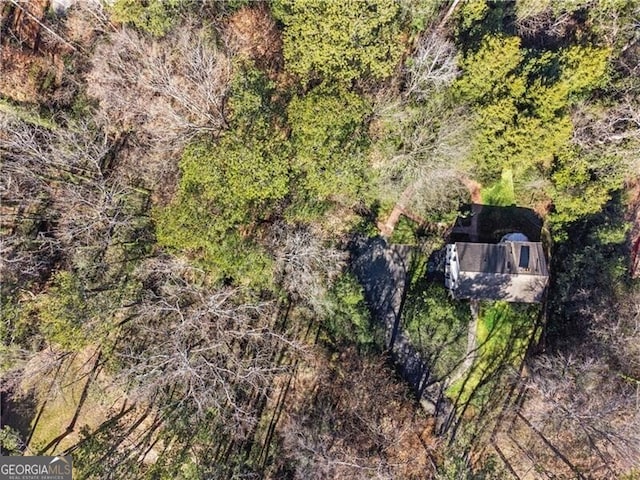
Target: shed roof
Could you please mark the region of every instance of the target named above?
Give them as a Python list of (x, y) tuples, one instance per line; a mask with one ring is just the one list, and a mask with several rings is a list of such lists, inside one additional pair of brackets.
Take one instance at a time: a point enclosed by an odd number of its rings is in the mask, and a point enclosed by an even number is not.
[(451, 259), (457, 267), (457, 272), (454, 276), (452, 294), (457, 298), (485, 299), (504, 300), (514, 302), (541, 302), (548, 280), (548, 274), (542, 244), (538, 242), (508, 241), (497, 244), (457, 242), (453, 250)]
[(519, 275), (528, 275), (547, 276), (548, 272), (541, 242), (518, 242), (508, 241), (496, 244), (459, 242), (455, 244), (461, 272), (472, 272)]

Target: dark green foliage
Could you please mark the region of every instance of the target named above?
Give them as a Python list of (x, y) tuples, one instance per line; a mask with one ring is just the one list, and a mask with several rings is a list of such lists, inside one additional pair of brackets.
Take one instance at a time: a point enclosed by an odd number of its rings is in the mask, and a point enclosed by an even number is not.
[(329, 310), (323, 324), (332, 342), (339, 345), (343, 343), (348, 344), (355, 344), (361, 349), (369, 350), (375, 349), (380, 340), (380, 334), (371, 317), (365, 301), (362, 287), (351, 274), (343, 274), (335, 283), (329, 291)]
[(313, 201), (322, 203), (332, 199), (349, 205), (361, 196), (370, 175), (365, 154), (368, 142), (363, 123), (372, 110), (368, 102), (358, 95), (339, 88), (331, 89), (323, 85), (314, 89), (303, 97), (295, 97), (290, 103), (287, 110), (288, 120), (291, 127), (291, 141), (295, 156), (294, 171), (300, 182), (299, 186)]
[(181, 0), (116, 0), (110, 8), (114, 19), (119, 22), (129, 23), (143, 31), (157, 37), (161, 37), (168, 33), (172, 27), (176, 19), (177, 10)]
[[(493, 205), (537, 205), (554, 236), (546, 345), (551, 351), (586, 335), (611, 368), (612, 381), (637, 387), (634, 323), (616, 324), (625, 314), (625, 294), (634, 289), (627, 272), (629, 231), (618, 194), (628, 173), (637, 171), (637, 3), (632, 0), (459, 1), (452, 17), (435, 30), (451, 3), (415, 0), (299, 0), (195, 2), (191, 0), (117, 0), (107, 7), (113, 21), (125, 24), (119, 37), (96, 27), (101, 52), (110, 52), (118, 38), (159, 68), (152, 76), (122, 75), (122, 87), (133, 91), (148, 79), (149, 107), (127, 117), (128, 102), (112, 103), (113, 118), (127, 118), (127, 125), (81, 123), (94, 115), (94, 100), (76, 94), (72, 119), (50, 104), (52, 121), (0, 99), (0, 155), (13, 170), (2, 191), (3, 225), (10, 253), (1, 268), (0, 374), (30, 373), (42, 360), (69, 371), (50, 383), (65, 395), (76, 392), (60, 382), (75, 381), (73, 362), (95, 347), (102, 355), (80, 414), (92, 426), (68, 436), (59, 448), (72, 448), (80, 478), (325, 478), (376, 475), (420, 479), (433, 473), (416, 459), (428, 449), (435, 478), (499, 479), (509, 476), (483, 445), (509, 441), (499, 428), (515, 410), (528, 416), (536, 378), (518, 379), (517, 368), (538, 336), (539, 307), (484, 301), (475, 325), (467, 302), (453, 301), (440, 283), (428, 282), (426, 257), (415, 254), (400, 326), (429, 368), (429, 390), (441, 385), (455, 404), (450, 438), (432, 439), (413, 398), (395, 384), (382, 348), (383, 334), (368, 310), (360, 284), (349, 274), (341, 274), (344, 257), (334, 239), (347, 239), (358, 215), (368, 218), (360, 229), (377, 236), (380, 201), (386, 214), (400, 197), (413, 218), (425, 217), (429, 232), (446, 230), (441, 223), (481, 181), (481, 202)], [(183, 129), (167, 154), (169, 128), (138, 118), (196, 105), (193, 89), (181, 82), (196, 70), (223, 59), (215, 102), (215, 128)], [(193, 26), (191, 14), (221, 42), (219, 56), (192, 58), (163, 75), (178, 50), (145, 37), (171, 37)], [(486, 208), (477, 216), (479, 240), (493, 242), (515, 229), (539, 241), (541, 228), (530, 210)], [(171, 158), (180, 159), (180, 180), (171, 203), (161, 182), (144, 182), (132, 164), (165, 174)], [(389, 242), (417, 244), (432, 251), (445, 235), (424, 236), (403, 216)], [(94, 411), (94, 392), (112, 378), (117, 386), (104, 397), (130, 392), (107, 413)], [(25, 70), (50, 96), (61, 79), (35, 64)], [(273, 55), (268, 74), (236, 59), (266, 49)], [(78, 25), (48, 16), (46, 23), (76, 43)], [(58, 73), (80, 93), (87, 90), (83, 67)], [(18, 454), (21, 439), (7, 428), (0, 431), (0, 448)], [(269, 10), (278, 23), (267, 46), (258, 28), (271, 21)], [(469, 326), (476, 326), (476, 347), (466, 358)], [(66, 17), (86, 25), (85, 10), (72, 9)], [(579, 420), (592, 413), (575, 403), (570, 415)], [(18, 123), (3, 117), (12, 114), (34, 129), (10, 130)], [(509, 403), (521, 381), (527, 382), (516, 406)], [(92, 52), (91, 40), (81, 39), (78, 52)], [(627, 354), (612, 338), (628, 335)], [(227, 59), (236, 74), (227, 86)], [(35, 392), (46, 414), (45, 390)], [(233, 294), (238, 302), (219, 303), (221, 296)], [(127, 127), (127, 135), (113, 139), (112, 131)], [(131, 57), (119, 56), (123, 73)], [(156, 197), (164, 206), (148, 213)], [(571, 447), (591, 456), (586, 444)], [(568, 444), (552, 438), (561, 450)]]
[(549, 289), (550, 297), (550, 315), (548, 333), (551, 344), (570, 342), (585, 335), (590, 327), (593, 316), (599, 312), (615, 312), (619, 308), (615, 303), (619, 293), (626, 288), (628, 281), (628, 254), (625, 232), (628, 228), (624, 220), (623, 206), (618, 192), (599, 212), (586, 216), (566, 226), (566, 234), (556, 246), (551, 266), (555, 274)]
[(413, 221), (408, 219), (404, 216), (401, 216), (393, 231), (393, 233), (389, 241), (394, 244), (406, 244), (415, 245), (418, 241), (418, 225)]
[(408, 294), (403, 313), (403, 325), (412, 342), (433, 369), (433, 373), (438, 379), (451, 373), (459, 361), (463, 358), (466, 345), (466, 331), (470, 316), (468, 305), (462, 302), (452, 300), (442, 285), (434, 283), (425, 285), (421, 281), (420, 286)]
[(161, 244), (190, 254), (202, 262), (220, 279), (265, 285), (270, 282), (270, 260), (258, 244), (259, 230), (264, 223), (280, 214), (285, 206), (284, 214), (288, 221), (314, 221), (334, 203), (352, 205), (362, 196), (368, 175), (365, 155), (367, 141), (363, 126), (371, 107), (364, 99), (343, 89), (316, 88), (303, 97), (295, 97), (289, 104), (286, 110), (291, 131), (289, 140), (284, 126), (282, 98), (276, 95), (275, 86), (267, 77), (251, 66), (245, 65), (240, 70), (232, 85), (229, 103), (230, 127), (218, 140), (197, 139), (185, 149), (180, 164), (182, 175), (177, 196), (169, 207), (157, 213), (158, 239)]
[(468, 51), (475, 50), (485, 35), (495, 35), (505, 32), (505, 27), (509, 25), (508, 16), (512, 14), (513, 2), (494, 1), (482, 0), (468, 0), (461, 3), (454, 16), (455, 23), (454, 30), (457, 42), (463, 50)]
[(207, 139), (196, 140), (185, 149), (180, 165), (182, 173), (178, 195), (169, 207), (156, 213), (158, 241), (165, 246), (190, 253), (210, 267), (221, 278), (232, 278), (238, 281), (263, 284), (269, 281), (269, 260), (252, 238), (252, 231), (260, 221), (267, 219), (277, 204), (289, 193), (289, 163), (288, 143), (283, 132), (275, 123), (277, 119), (270, 102), (273, 86), (261, 73), (250, 67), (243, 69), (234, 82), (230, 102), (232, 112), (231, 127), (217, 142)]
[(284, 24), (284, 55), (287, 69), (299, 76), (304, 84), (316, 79), (347, 84), (358, 79), (384, 79), (391, 74), (399, 61), (402, 50), (398, 3), (392, 0), (381, 0), (336, 2), (331, 0), (276, 0), (271, 5), (274, 16)]
[[(605, 155), (595, 155), (571, 146), (573, 127), (569, 114), (571, 106), (608, 82), (608, 49), (585, 46), (570, 46), (555, 52), (538, 52), (522, 49), (518, 37), (486, 36), (478, 50), (466, 55), (462, 62), (464, 72), (456, 85), (459, 97), (475, 105), (477, 128), (476, 147), (473, 153), (474, 162), (479, 165), (482, 180), (494, 182), (500, 173), (512, 170), (517, 192), (521, 190), (520, 185), (543, 176), (551, 180), (551, 186), (546, 193), (554, 200), (553, 222), (559, 225), (598, 211), (610, 197), (611, 192), (621, 185), (623, 167), (618, 159)], [(495, 198), (489, 194), (497, 189), (483, 191), (485, 203), (509, 204), (518, 199)]]
[(236, 131), (223, 136), (218, 143), (206, 142), (193, 143), (185, 150), (181, 163), (182, 174), (181, 183), (181, 191), (186, 195), (198, 197), (201, 202), (196, 208), (212, 210), (216, 212), (222, 227), (249, 222), (253, 216), (274, 201), (282, 199), (287, 194), (288, 168), (286, 160), (282, 162), (283, 152), (279, 151), (284, 142), (284, 138), (269, 138), (274, 132), (264, 129), (253, 127), (250, 134), (238, 136)]
[(552, 197), (554, 201), (554, 210), (550, 219), (556, 228), (555, 234), (558, 239), (564, 238), (563, 226), (579, 219), (598, 213), (610, 199), (614, 191), (622, 187), (624, 176), (623, 166), (618, 158), (610, 156), (599, 156), (587, 153), (576, 148), (567, 148), (557, 156), (551, 177), (553, 184)]

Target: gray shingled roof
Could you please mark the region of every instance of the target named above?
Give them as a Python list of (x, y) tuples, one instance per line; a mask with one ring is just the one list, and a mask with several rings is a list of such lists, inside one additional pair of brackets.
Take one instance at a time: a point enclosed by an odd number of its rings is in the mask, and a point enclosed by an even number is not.
[(459, 298), (506, 300), (512, 302), (541, 302), (548, 280), (548, 274), (542, 244), (538, 242), (506, 242), (497, 244), (457, 242), (455, 246), (458, 257), (459, 271), (453, 292), (454, 297)]
[(548, 274), (541, 242), (508, 242), (496, 244), (457, 242), (456, 247), (459, 258), (460, 272), (474, 272), (519, 275), (538, 275), (547, 276)]

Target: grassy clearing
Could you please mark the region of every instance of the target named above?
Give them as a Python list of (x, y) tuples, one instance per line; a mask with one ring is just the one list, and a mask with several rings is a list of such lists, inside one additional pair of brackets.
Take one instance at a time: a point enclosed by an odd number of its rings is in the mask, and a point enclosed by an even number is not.
[(496, 183), (490, 187), (483, 188), (481, 191), (481, 195), (482, 203), (486, 205), (505, 206), (515, 205), (515, 196), (513, 178), (513, 171), (510, 169), (506, 169), (502, 171), (501, 179)]
[[(76, 411), (80, 411), (73, 430), (46, 454), (58, 453), (80, 441), (80, 430), (85, 426), (92, 430), (111, 416), (113, 411), (119, 409), (124, 396), (110, 388), (111, 380), (102, 372), (89, 385), (86, 397), (81, 405), (82, 393), (87, 381), (91, 376), (91, 371), (95, 360), (93, 347), (88, 347), (85, 351), (73, 357), (60, 370), (61, 377), (42, 379), (33, 385), (25, 384), (23, 388), (36, 388), (39, 400), (35, 411), (42, 414), (36, 417), (31, 427), (33, 431), (28, 447), (33, 454), (39, 452), (53, 440), (64, 432), (71, 423)], [(56, 385), (52, 389), (49, 385)]]
[(535, 332), (535, 325), (539, 307), (537, 305), (513, 304), (505, 302), (485, 302), (481, 307), (477, 328), (477, 350), (475, 362), (467, 375), (451, 385), (447, 391), (447, 395), (459, 405), (464, 405), (471, 401), (474, 404), (480, 404), (485, 396), (494, 388), (492, 380), (498, 377), (505, 367), (512, 366), (517, 367), (524, 358), (529, 344)]

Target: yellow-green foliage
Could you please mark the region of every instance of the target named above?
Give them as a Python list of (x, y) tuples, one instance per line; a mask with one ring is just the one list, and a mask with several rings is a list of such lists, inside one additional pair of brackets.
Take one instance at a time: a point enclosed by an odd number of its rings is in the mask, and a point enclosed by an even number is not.
[(131, 24), (137, 28), (150, 34), (157, 37), (163, 37), (171, 28), (175, 18), (175, 11), (180, 3), (179, 0), (116, 0), (110, 8), (112, 16), (115, 21)]
[(22, 440), (18, 431), (6, 425), (0, 427), (0, 451), (2, 451), (3, 455), (20, 455), (22, 454), (21, 450), (23, 439)]
[(287, 69), (296, 74), (305, 82), (318, 77), (328, 80), (347, 83), (359, 78), (381, 79), (389, 76), (397, 65), (402, 52), (401, 36), (399, 22), (399, 3), (393, 0), (371, 0), (367, 1), (349, 0), (345, 2), (330, 0), (277, 0), (271, 5), (274, 16), (284, 24), (284, 53)]
[(496, 2), (485, 0), (467, 0), (460, 3), (453, 16), (454, 32), (458, 42), (466, 49), (475, 49), (480, 43), (483, 37), (490, 34), (496, 34), (503, 31), (504, 23), (504, 19), (511, 7), (508, 2)]
[(206, 265), (210, 271), (221, 278), (230, 277), (241, 283), (264, 283), (270, 276), (270, 260), (252, 240), (250, 236), (242, 235), (239, 229), (250, 228), (254, 223), (268, 215), (273, 202), (282, 198), (287, 192), (287, 166), (267, 152), (268, 143), (257, 139), (253, 147), (247, 139), (228, 134), (217, 145), (206, 142), (193, 144), (185, 151), (181, 163), (183, 174), (178, 195), (170, 206), (156, 214), (158, 242), (170, 248), (192, 254)]
[(295, 169), (301, 180), (301, 184), (311, 197), (319, 201), (325, 201), (331, 198), (352, 203), (364, 186), (368, 175), (366, 161), (362, 151), (367, 145), (366, 133), (362, 124), (372, 108), (361, 96), (342, 89), (328, 89), (322, 86), (313, 90), (303, 97), (296, 97), (290, 103), (287, 110), (289, 124), (291, 125), (291, 139), (296, 158)]
[(182, 178), (181, 183), (181, 191), (191, 193), (198, 192), (201, 200), (215, 210), (225, 210), (222, 216), (233, 222), (246, 222), (249, 208), (259, 208), (269, 201), (281, 199), (287, 193), (288, 167), (287, 162), (279, 158), (274, 158), (274, 150), (278, 153), (278, 143), (284, 143), (283, 136), (271, 138), (246, 136), (238, 137), (233, 133), (224, 135), (218, 143), (212, 143), (205, 141), (192, 144), (185, 150), (181, 163)]
[(567, 148), (559, 153), (553, 169), (552, 179), (553, 185), (552, 196), (554, 203), (553, 221), (558, 224), (568, 223), (588, 215), (597, 213), (611, 197), (611, 192), (622, 186), (623, 177), (620, 162), (616, 157), (596, 157), (580, 151), (576, 148)]
[(520, 41), (519, 37), (488, 36), (483, 41), (479, 50), (461, 59), (461, 66), (464, 73), (456, 84), (459, 94), (466, 100), (482, 104), (492, 103), (501, 98), (520, 98), (525, 91), (524, 79), (520, 78), (518, 70), (525, 57), (525, 53), (520, 46)]
[(474, 24), (483, 20), (489, 11), (489, 9), (486, 0), (467, 0), (469, 1), (462, 2), (459, 8), (459, 11), (457, 15), (459, 19), (459, 26), (461, 30), (468, 30), (472, 28)]
[(78, 351), (82, 349), (89, 340), (90, 335), (96, 333), (87, 331), (87, 324), (90, 319), (90, 311), (79, 279), (69, 272), (62, 271), (55, 274), (52, 283), (46, 293), (41, 294), (33, 306), (33, 310), (39, 322), (40, 330), (46, 340), (59, 346), (65, 350)]
[(509, 169), (505, 169), (502, 173), (500, 181), (488, 188), (483, 188), (481, 192), (482, 203), (487, 205), (508, 206), (515, 204), (515, 197), (513, 179), (513, 172)]
[(33, 108), (23, 105), (17, 105), (10, 102), (3, 98), (0, 98), (0, 115), (5, 114), (10, 117), (14, 117), (29, 124), (47, 129), (51, 129), (52, 130), (59, 127), (58, 126), (53, 119), (45, 117), (41, 112), (38, 112)]
[(354, 343), (361, 348), (371, 348), (375, 346), (376, 338), (376, 332), (372, 327), (372, 323), (365, 299), (362, 286), (358, 282), (351, 274), (345, 274), (339, 277), (328, 293), (328, 313), (324, 323), (330, 341), (337, 343)]
[(596, 88), (605, 87), (609, 80), (608, 69), (608, 61), (611, 49), (603, 48), (576, 46), (571, 46), (560, 53), (560, 61), (562, 65), (562, 70), (560, 78), (560, 82), (565, 84), (568, 95), (572, 98), (580, 98), (580, 96)]
[(468, 53), (461, 61), (463, 74), (454, 87), (459, 98), (474, 105), (478, 133), (473, 157), (485, 181), (495, 179), (504, 168), (513, 169), (516, 179), (536, 169), (549, 169), (554, 158), (571, 141), (572, 127), (568, 111), (571, 104), (591, 91), (606, 84), (608, 50), (591, 47), (574, 46), (555, 53), (549, 52), (540, 53), (521, 49), (520, 38), (501, 35), (490, 35), (485, 37), (478, 50)]
[(194, 141), (185, 149), (180, 164), (182, 174), (178, 194), (168, 207), (155, 213), (158, 243), (172, 249), (190, 254), (207, 267), (209, 271), (220, 278), (231, 278), (241, 283), (265, 284), (270, 278), (270, 259), (254, 241), (251, 233), (259, 222), (267, 218), (280, 200), (288, 194), (290, 165), (287, 141), (283, 130), (276, 126), (270, 98), (273, 92), (273, 84), (257, 70), (247, 67), (242, 70), (234, 82), (229, 106), (232, 111), (231, 128), (217, 141), (204, 138)]
[(200, 139), (193, 142), (185, 149), (180, 164), (182, 174), (178, 194), (170, 206), (156, 213), (158, 242), (163, 246), (190, 254), (205, 264), (213, 274), (239, 282), (264, 283), (269, 281), (271, 260), (256, 242), (262, 222), (282, 212), (289, 220), (316, 219), (326, 204), (336, 201), (348, 204), (354, 203), (361, 193), (368, 175), (363, 150), (367, 144), (363, 125), (371, 109), (363, 98), (342, 88), (330, 89), (318, 87), (304, 96), (293, 98), (286, 110), (291, 133), (288, 139), (282, 113), (283, 107), (275, 96), (275, 86), (266, 76), (250, 66), (244, 66), (232, 84), (229, 108), (231, 113), (230, 128), (218, 140)]

